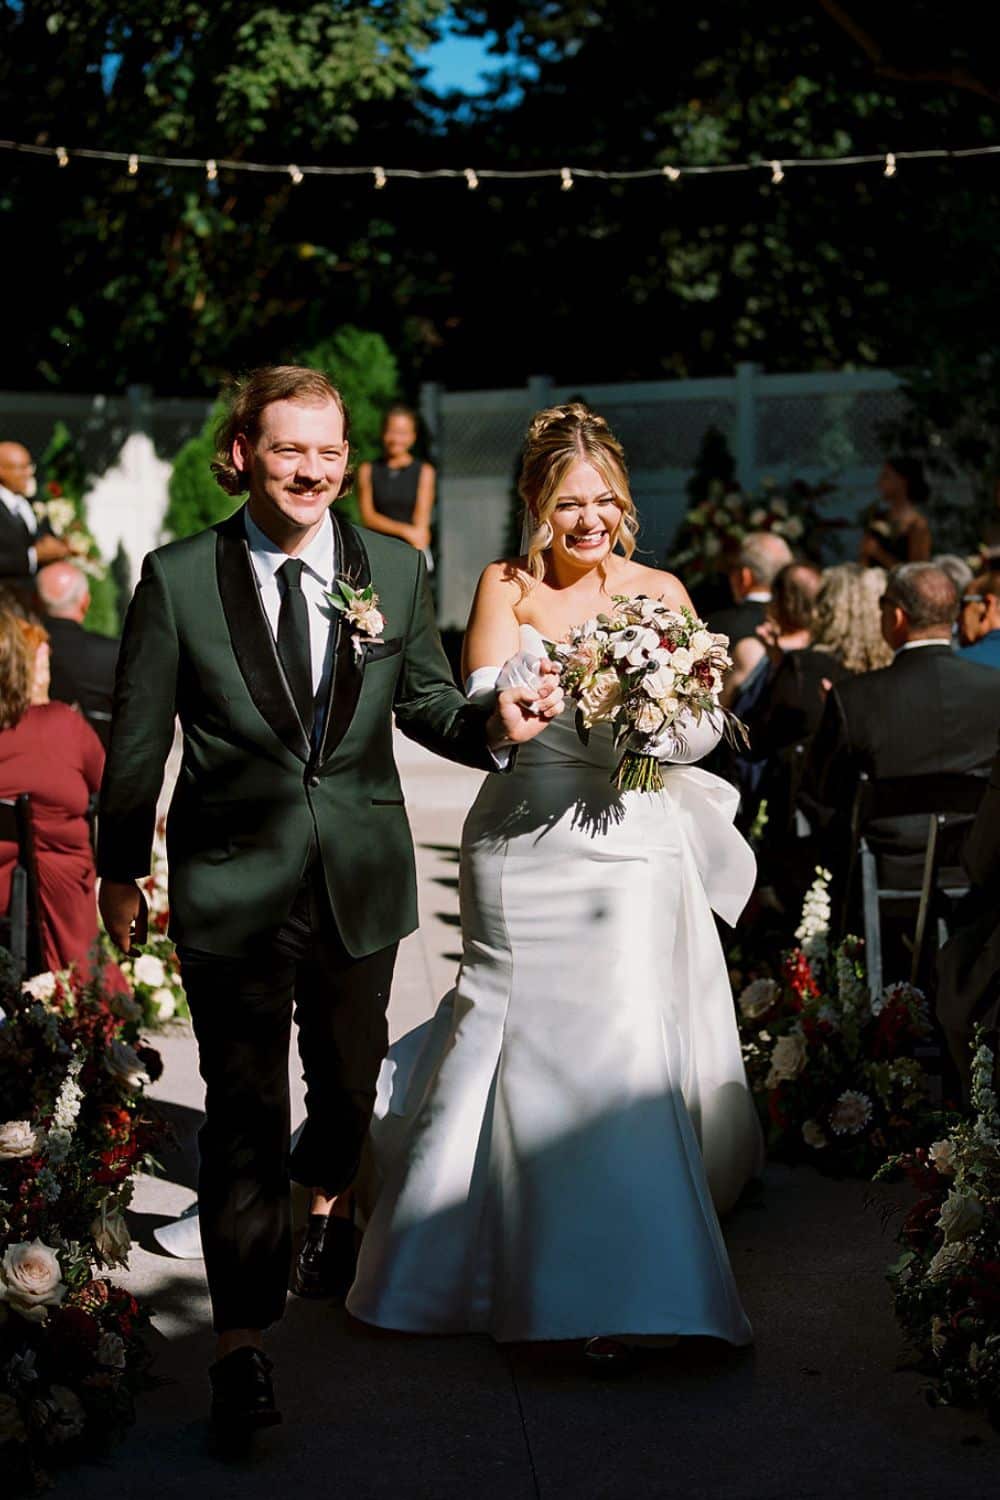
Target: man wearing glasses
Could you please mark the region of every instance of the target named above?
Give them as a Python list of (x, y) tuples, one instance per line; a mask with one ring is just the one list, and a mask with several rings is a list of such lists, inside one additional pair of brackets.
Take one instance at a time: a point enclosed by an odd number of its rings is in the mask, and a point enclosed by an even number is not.
[(980, 573), (961, 596), (958, 622), (963, 658), (1000, 669), (1000, 568)]

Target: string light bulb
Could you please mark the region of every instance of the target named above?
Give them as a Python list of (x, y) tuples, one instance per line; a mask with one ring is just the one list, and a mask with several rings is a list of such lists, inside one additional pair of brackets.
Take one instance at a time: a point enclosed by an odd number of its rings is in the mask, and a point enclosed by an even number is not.
[(662, 173), (669, 181), (674, 182), (678, 181), (681, 176), (681, 171), (672, 165), (665, 165), (662, 169)]
[(888, 178), (895, 177), (897, 170), (897, 161), (894, 153), (890, 152), (886, 154), (885, 162), (884, 175)]
[(374, 182), (374, 186), (376, 190), (384, 189), (387, 183), (387, 177), (384, 169), (380, 166), (376, 166), (373, 170)]
[(206, 177), (209, 182), (213, 182), (217, 180), (218, 176), (218, 169), (217, 162), (213, 159), (208, 159), (206, 163)]
[(288, 168), (288, 172), (293, 185), (297, 186), (301, 184), (304, 178), (304, 174), (300, 168), (294, 164), (290, 164)]
[(69, 164), (69, 154), (63, 146), (58, 146), (55, 152), (57, 163), (60, 168), (66, 168)]
[(469, 190), (476, 190), (479, 186), (479, 179), (473, 168), (465, 168), (464, 174)]
[(127, 171), (130, 176), (136, 176), (139, 171), (139, 159), (137, 154), (133, 153), (128, 156)]
[(567, 167), (560, 168), (561, 182), (561, 191), (568, 191), (573, 189), (574, 185), (574, 179), (571, 169)]
[(770, 164), (772, 173), (771, 182), (776, 185), (782, 183), (785, 177), (785, 173), (782, 164), (780, 160), (772, 160)]

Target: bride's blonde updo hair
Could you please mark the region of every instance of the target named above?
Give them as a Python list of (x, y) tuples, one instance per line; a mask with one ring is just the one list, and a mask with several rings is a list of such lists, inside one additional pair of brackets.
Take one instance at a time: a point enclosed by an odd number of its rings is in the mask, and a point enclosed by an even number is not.
[(539, 581), (545, 576), (543, 553), (552, 543), (554, 532), (551, 521), (566, 473), (578, 461), (587, 462), (600, 474), (623, 514), (611, 546), (619, 545), (627, 558), (635, 551), (638, 520), (628, 483), (627, 466), (623, 450), (604, 418), (577, 402), (542, 410), (531, 421), (524, 445), (518, 490), (524, 504), (527, 533), (527, 570)]

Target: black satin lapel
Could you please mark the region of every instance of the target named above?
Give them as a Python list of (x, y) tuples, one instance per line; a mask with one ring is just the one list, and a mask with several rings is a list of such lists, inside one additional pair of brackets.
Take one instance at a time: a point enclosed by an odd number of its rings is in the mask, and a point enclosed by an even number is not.
[(216, 561), (218, 585), (235, 658), (250, 695), (259, 711), (286, 747), (305, 762), (309, 759), (310, 746), (282, 672), (271, 630), (261, 602), (246, 538), (242, 507), (236, 514), (218, 525)]
[[(356, 710), (363, 682), (363, 664), (354, 649), (351, 631), (338, 613), (328, 705), (318, 757), (321, 763), (333, 753), (347, 732)], [(331, 512), (335, 536), (337, 578), (345, 581), (356, 590), (365, 588), (371, 581), (370, 561), (358, 530), (349, 523), (342, 522)]]

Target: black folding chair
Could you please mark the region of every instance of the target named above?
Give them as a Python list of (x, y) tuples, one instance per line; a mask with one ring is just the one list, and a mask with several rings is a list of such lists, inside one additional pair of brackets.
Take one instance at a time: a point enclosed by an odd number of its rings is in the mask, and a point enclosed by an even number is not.
[(0, 799), (0, 841), (16, 844), (17, 854), (12, 876), (10, 900), (7, 913), (0, 916), (0, 945), (8, 948), (21, 975), (29, 976), (43, 970), (37, 869), (30, 801), (26, 793), (11, 799)]
[[(933, 909), (937, 914), (939, 943), (947, 937), (946, 903), (965, 894), (969, 886), (963, 872), (956, 868), (959, 849), (988, 786), (987, 777), (972, 773), (944, 772), (874, 781), (862, 772), (853, 806), (850, 856), (845, 887), (845, 905), (849, 902), (860, 867), (863, 920), (869, 989), (873, 998), (881, 993), (883, 977), (882, 907), (888, 903), (914, 911), (910, 980), (916, 984), (922, 968), (929, 918)], [(919, 843), (912, 852), (923, 863), (919, 883), (902, 884), (899, 873), (901, 861), (912, 858), (890, 848), (880, 848), (878, 824), (903, 818), (924, 819), (922, 848)]]

